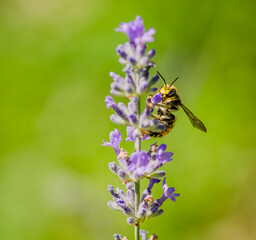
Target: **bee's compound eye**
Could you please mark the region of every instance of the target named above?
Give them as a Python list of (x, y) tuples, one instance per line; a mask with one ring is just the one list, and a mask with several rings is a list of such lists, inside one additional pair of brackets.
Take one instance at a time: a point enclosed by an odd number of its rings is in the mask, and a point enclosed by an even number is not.
[(168, 97), (170, 97), (176, 94), (176, 90), (174, 89), (173, 89), (167, 94), (165, 95)]

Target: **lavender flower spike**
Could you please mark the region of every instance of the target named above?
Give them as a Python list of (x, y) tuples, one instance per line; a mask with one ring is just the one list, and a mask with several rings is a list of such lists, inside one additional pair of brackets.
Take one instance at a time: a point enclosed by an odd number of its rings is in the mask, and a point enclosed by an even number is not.
[[(159, 146), (155, 143), (151, 145), (148, 151), (141, 150), (141, 141), (150, 138), (151, 133), (158, 132), (166, 129), (167, 125), (165, 121), (161, 120), (155, 115), (154, 111), (159, 114), (156, 108), (159, 107), (163, 96), (154, 85), (159, 81), (159, 75), (150, 72), (155, 65), (153, 58), (157, 52), (153, 49), (147, 49), (146, 43), (154, 40), (155, 29), (151, 28), (145, 32), (143, 20), (139, 15), (133, 21), (126, 23), (121, 23), (117, 31), (127, 34), (129, 41), (123, 44), (119, 44), (116, 49), (117, 54), (119, 57), (119, 62), (123, 65), (122, 74), (117, 74), (110, 71), (110, 76), (113, 80), (110, 86), (110, 94), (121, 98), (122, 97), (129, 100), (128, 105), (122, 101), (116, 103), (112, 96), (106, 96), (105, 101), (107, 109), (111, 108), (115, 111), (110, 117), (111, 121), (117, 124), (126, 126), (127, 136), (126, 141), (132, 141), (135, 149), (130, 152), (126, 151), (121, 145), (122, 137), (120, 131), (116, 129), (110, 132), (109, 142), (103, 141), (103, 146), (111, 146), (114, 150), (116, 154), (116, 159), (111, 161), (108, 166), (111, 171), (118, 179), (117, 183), (119, 186), (114, 188), (112, 185), (108, 185), (108, 190), (112, 196), (112, 200), (108, 202), (108, 206), (113, 210), (121, 212), (126, 215), (126, 222), (130, 225), (134, 225), (135, 231), (135, 240), (147, 240), (147, 232), (140, 229), (141, 224), (145, 221), (163, 214), (162, 204), (169, 198), (174, 202), (180, 194), (176, 193), (173, 187), (169, 188), (166, 183), (166, 172), (160, 168), (166, 163), (172, 161), (173, 153), (166, 151), (167, 147), (164, 143)], [(159, 184), (164, 177), (162, 184), (163, 193), (161, 198), (154, 200), (152, 188)], [(150, 180), (148, 186), (141, 194), (140, 189), (140, 182), (144, 179)], [(127, 240), (127, 238), (115, 233), (115, 240)], [(121, 188), (121, 182), (127, 190), (125, 193)], [(156, 235), (152, 235), (150, 239), (155, 239)]]

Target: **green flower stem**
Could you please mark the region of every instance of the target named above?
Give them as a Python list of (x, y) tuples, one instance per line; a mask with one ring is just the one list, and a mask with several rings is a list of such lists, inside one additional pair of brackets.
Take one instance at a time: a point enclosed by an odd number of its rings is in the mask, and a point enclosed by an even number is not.
[[(136, 183), (135, 181), (135, 214), (137, 217), (138, 211), (138, 210), (140, 202), (140, 181), (139, 179)], [(135, 224), (135, 240), (139, 240), (140, 238), (140, 224), (139, 222)], [(141, 149), (141, 139), (140, 137), (136, 139), (135, 146), (136, 151), (139, 152)], [(140, 97), (138, 97), (137, 105), (137, 109), (138, 117), (139, 117), (141, 112), (140, 105)]]

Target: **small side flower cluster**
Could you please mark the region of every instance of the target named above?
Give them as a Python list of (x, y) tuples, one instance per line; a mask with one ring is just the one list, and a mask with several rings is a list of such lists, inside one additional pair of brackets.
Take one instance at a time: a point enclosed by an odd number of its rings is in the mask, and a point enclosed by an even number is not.
[[(108, 202), (108, 206), (112, 209), (122, 212), (127, 216), (127, 223), (135, 225), (135, 230), (136, 240), (140, 239), (140, 233), (143, 240), (147, 239), (146, 235), (147, 231), (139, 230), (140, 223), (151, 218), (161, 215), (163, 212), (162, 205), (168, 198), (175, 202), (179, 194), (175, 192), (173, 187), (168, 187), (166, 183), (165, 171), (159, 169), (166, 163), (172, 161), (173, 153), (166, 151), (167, 147), (165, 144), (157, 145), (157, 143), (152, 144), (147, 151), (141, 150), (141, 141), (149, 139), (146, 133), (152, 131), (156, 132), (165, 130), (166, 125), (155, 118), (152, 114), (154, 110), (154, 104), (158, 103), (162, 100), (161, 95), (157, 94), (151, 97), (150, 102), (145, 101), (145, 108), (141, 112), (141, 97), (144, 93), (145, 95), (153, 94), (158, 90), (154, 86), (157, 82), (159, 78), (157, 74), (150, 77), (150, 71), (155, 65), (152, 60), (156, 53), (154, 49), (147, 51), (146, 42), (153, 42), (154, 29), (150, 29), (145, 31), (142, 18), (138, 15), (134, 21), (127, 23), (121, 23), (117, 31), (127, 34), (129, 42), (118, 45), (116, 51), (119, 57), (119, 61), (123, 66), (124, 77), (112, 72), (109, 73), (113, 81), (110, 86), (111, 88), (110, 93), (115, 96), (129, 98), (129, 102), (127, 106), (122, 102), (116, 103), (112, 96), (107, 96), (105, 102), (107, 108), (112, 108), (115, 113), (110, 116), (111, 121), (117, 124), (126, 126), (127, 136), (125, 141), (131, 141), (135, 143), (135, 151), (129, 154), (126, 150), (120, 147), (122, 139), (120, 131), (116, 129), (110, 133), (110, 142), (103, 142), (103, 146), (111, 146), (115, 151), (118, 163), (114, 161), (109, 163), (109, 169), (118, 176), (119, 180), (126, 186), (126, 192), (118, 188), (109, 185), (108, 190), (111, 194), (114, 200)], [(159, 199), (154, 200), (151, 194), (153, 186), (161, 181), (163, 177), (162, 185), (163, 193)], [(142, 179), (149, 179), (148, 187), (143, 191), (140, 198), (139, 186)], [(123, 239), (120, 234), (115, 234), (115, 239)], [(157, 239), (155, 235), (151, 235), (152, 239)]]
[(120, 144), (122, 140), (122, 136), (118, 129), (116, 129), (110, 133), (110, 142), (105, 142), (104, 140), (103, 146), (109, 146), (113, 147), (118, 159), (119, 165), (114, 162), (110, 162), (109, 165), (110, 170), (117, 175), (124, 182), (134, 182), (140, 179), (145, 178), (160, 178), (165, 176), (165, 172), (163, 170), (159, 170), (165, 163), (174, 160), (172, 159), (173, 153), (165, 151), (167, 147), (164, 143), (159, 146), (156, 143), (152, 144), (147, 152), (142, 150), (133, 152), (129, 157), (129, 153), (122, 148), (120, 148)]
[(108, 201), (108, 205), (111, 209), (122, 212), (127, 216), (127, 224), (133, 224), (137, 222), (144, 222), (144, 221), (154, 217), (160, 216), (164, 211), (160, 208), (165, 201), (169, 198), (176, 203), (176, 199), (180, 194), (174, 192), (175, 190), (173, 187), (169, 188), (166, 183), (166, 178), (164, 178), (162, 185), (163, 190), (163, 194), (161, 198), (157, 199), (154, 201), (152, 196), (151, 191), (154, 185), (155, 184), (160, 182), (162, 180), (150, 178), (148, 187), (143, 191), (138, 211), (139, 212), (135, 213), (135, 191), (131, 184), (127, 184), (126, 187), (128, 188), (126, 193), (120, 189), (116, 187), (116, 193), (112, 185), (108, 185), (108, 191), (113, 195), (113, 201)]

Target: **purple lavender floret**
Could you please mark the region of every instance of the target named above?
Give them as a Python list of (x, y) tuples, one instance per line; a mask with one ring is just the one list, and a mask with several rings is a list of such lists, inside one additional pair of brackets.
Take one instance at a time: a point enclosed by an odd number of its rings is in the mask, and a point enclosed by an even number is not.
[(120, 24), (120, 28), (117, 28), (114, 30), (119, 31), (124, 33), (128, 36), (130, 43), (137, 44), (143, 44), (146, 42), (150, 42), (154, 41), (153, 36), (155, 33), (155, 29), (152, 28), (145, 32), (144, 31), (144, 27), (142, 18), (139, 16), (137, 16), (134, 21), (127, 23), (122, 23)]
[(157, 149), (155, 153), (151, 153), (151, 154), (144, 151), (136, 152), (135, 152), (130, 156), (129, 161), (130, 163), (127, 168), (128, 171), (131, 172), (134, 179), (139, 179), (145, 176), (149, 176), (154, 175), (154, 177), (160, 177), (165, 176), (165, 172), (163, 171), (156, 171), (167, 162), (171, 161), (172, 159), (171, 158), (173, 154), (172, 152), (165, 152), (166, 148), (166, 144), (161, 144)]
[(117, 155), (119, 155), (120, 151), (120, 144), (122, 140), (122, 137), (120, 131), (117, 129), (113, 130), (115, 131), (110, 132), (110, 142), (105, 142), (105, 140), (103, 140), (103, 144), (101, 145), (105, 146), (109, 146), (113, 147), (114, 150)]
[(134, 177), (138, 179), (142, 176), (143, 176), (147, 167), (149, 163), (151, 158), (149, 154), (144, 151), (139, 151), (141, 152), (134, 152), (130, 157), (130, 164), (127, 168), (128, 171), (132, 172)]
[(156, 158), (159, 162), (161, 162), (162, 165), (165, 164), (165, 163), (173, 160), (171, 157), (173, 156), (173, 153), (171, 152), (165, 152), (165, 151), (167, 147), (165, 144), (162, 144), (157, 148), (156, 155), (157, 153)]
[[(173, 160), (171, 157), (173, 156), (173, 153), (171, 152), (165, 152), (167, 146), (165, 144), (161, 144), (158, 148), (156, 144), (152, 144), (154, 145), (151, 145), (151, 149), (153, 147), (156, 149), (154, 153), (153, 151), (151, 154), (152, 161), (150, 165), (149, 165), (147, 169), (147, 173), (151, 175), (151, 174), (155, 174), (157, 170), (167, 162), (169, 162)], [(160, 173), (161, 176), (161, 171), (160, 171), (156, 173)], [(151, 152), (150, 150), (149, 152)], [(155, 175), (154, 177), (156, 177)]]
[(180, 195), (180, 194), (173, 192), (175, 191), (174, 187), (170, 187), (169, 189), (166, 183), (166, 177), (165, 177), (162, 184), (163, 192), (163, 194), (161, 198), (154, 201), (149, 207), (148, 216), (154, 216), (155, 214), (166, 200), (169, 198), (173, 201), (176, 202), (176, 197), (179, 197)]
[(166, 183), (166, 176), (163, 181), (162, 186), (164, 192), (164, 196), (167, 198), (169, 198), (173, 201), (176, 202), (176, 197), (178, 197), (181, 195), (177, 193), (174, 193), (175, 190), (174, 187), (168, 188), (167, 184)]

